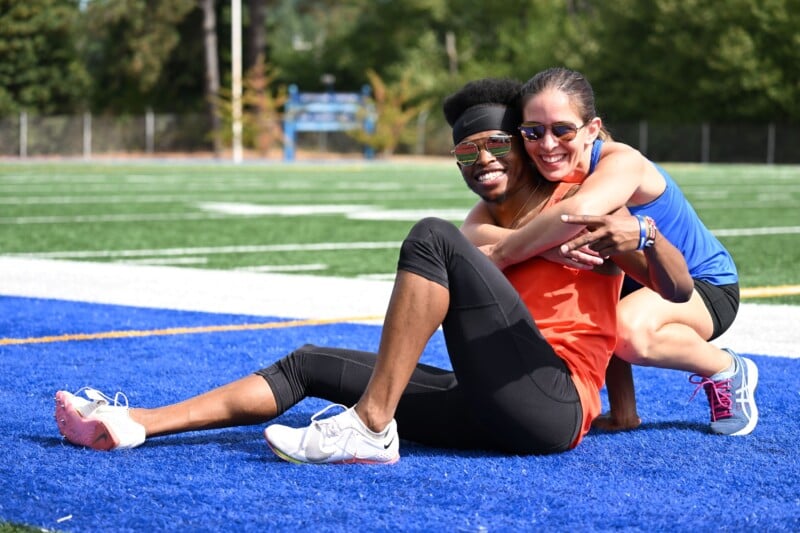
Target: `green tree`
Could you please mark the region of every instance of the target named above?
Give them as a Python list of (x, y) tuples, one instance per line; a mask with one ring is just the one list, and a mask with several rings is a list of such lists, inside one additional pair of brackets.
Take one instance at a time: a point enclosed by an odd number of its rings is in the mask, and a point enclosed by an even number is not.
[(25, 109), (44, 114), (68, 112), (83, 105), (91, 81), (80, 58), (77, 42), (79, 31), (79, 17), (78, 2), (73, 0), (28, 0), (24, 2), (13, 0), (0, 0), (0, 116)]
[(800, 4), (797, 0), (654, 0), (648, 3), (637, 0), (618, 0), (597, 5), (590, 16), (583, 20), (584, 28), (581, 38), (572, 40), (571, 47), (583, 46), (587, 53), (579, 65), (598, 91), (601, 108), (618, 119), (696, 120), (798, 120), (800, 113), (796, 105), (800, 92)]
[(431, 102), (420, 98), (419, 89), (411, 83), (411, 77), (408, 72), (401, 80), (387, 85), (374, 70), (368, 70), (366, 74), (370, 81), (372, 89), (372, 95), (370, 99), (375, 115), (374, 131), (352, 130), (347, 133), (357, 141), (374, 149), (384, 156), (392, 155), (401, 143), (411, 143), (415, 140), (416, 132), (408, 126), (422, 112), (430, 108)]
[[(268, 156), (272, 150), (281, 146), (282, 142), (281, 115), (280, 111), (288, 99), (288, 91), (286, 86), (275, 82), (278, 72), (260, 56), (259, 61), (248, 70), (243, 77), (242, 98), (243, 109), (242, 120), (242, 142), (245, 147), (256, 149), (260, 156)], [(232, 118), (233, 114), (232, 93), (230, 87), (221, 87), (215, 101), (222, 127), (220, 133), (221, 138), (228, 147), (232, 144)]]
[[(165, 86), (181, 84), (184, 71), (203, 72), (202, 12), (195, 0), (96, 0), (89, 3), (86, 10), (87, 34), (85, 49), (87, 64), (95, 82), (96, 90), (93, 95), (94, 106), (101, 110), (128, 111), (140, 112), (151, 105), (154, 99)], [(192, 61), (180, 65), (170, 64), (173, 52), (180, 50), (181, 36), (180, 25), (193, 10), (195, 16), (192, 26), (193, 32)], [(174, 104), (180, 104), (181, 94), (169, 90)], [(202, 94), (202, 76), (193, 85)], [(193, 63), (200, 68), (190, 69)]]

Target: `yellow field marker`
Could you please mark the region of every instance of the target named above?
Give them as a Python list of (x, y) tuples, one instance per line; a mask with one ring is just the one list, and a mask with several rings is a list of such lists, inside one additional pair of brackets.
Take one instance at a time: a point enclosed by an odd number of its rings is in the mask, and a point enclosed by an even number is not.
[(113, 331), (84, 334), (67, 334), (51, 336), (24, 338), (6, 338), (0, 339), (0, 345), (14, 345), (65, 342), (127, 338), (207, 333), (273, 329), (350, 322), (372, 321), (382, 319), (382, 316), (362, 316), (360, 317), (350, 317), (326, 319), (309, 319), (259, 323), (167, 328), (163, 329), (143, 330), (129, 330)]
[(745, 288), (740, 290), (740, 296), (743, 298), (763, 298), (781, 296), (800, 295), (800, 285), (781, 285), (783, 286), (761, 287)]
[[(383, 316), (376, 316), (349, 317), (326, 319), (308, 319), (260, 323), (217, 325), (189, 327), (183, 327), (147, 330), (129, 330), (113, 331), (85, 334), (81, 333), (39, 337), (23, 338), (0, 338), (0, 346), (96, 340), (192, 334), (259, 330), (318, 325), (338, 323), (381, 320)], [(779, 296), (800, 295), (800, 285), (784, 285), (780, 286), (743, 288), (740, 293), (742, 298), (766, 298)]]

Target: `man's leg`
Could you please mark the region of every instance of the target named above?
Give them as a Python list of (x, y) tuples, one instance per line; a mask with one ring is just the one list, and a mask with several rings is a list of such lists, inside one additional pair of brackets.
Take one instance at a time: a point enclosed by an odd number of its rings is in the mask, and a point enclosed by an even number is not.
[(610, 360), (606, 372), (606, 383), (610, 412), (599, 416), (592, 423), (593, 427), (607, 431), (617, 431), (637, 428), (641, 423), (637, 408), (634, 383), (631, 364), (614, 355)]
[(253, 374), (178, 403), (153, 409), (135, 408), (130, 410), (131, 418), (145, 427), (146, 437), (151, 437), (184, 432), (263, 423), (276, 416), (275, 399), (269, 386), (262, 377)]
[(291, 462), (322, 463), (371, 463), (390, 464), (399, 460), (399, 438), (394, 417), (398, 404), (418, 363), (421, 354), (431, 336), (439, 326), (448, 308), (449, 294), (446, 288), (417, 274), (399, 270), (385, 319), (375, 365), (368, 383), (356, 406), (329, 418), (319, 419), (328, 408), (313, 416), (311, 426), (297, 429), (275, 424), (266, 428), (264, 434), (268, 444), (279, 457)]
[(403, 393), (422, 352), (430, 338), (443, 321), (449, 305), (449, 291), (441, 285), (416, 274), (400, 270), (397, 274), (396, 280), (383, 327), (375, 369), (365, 391), (355, 408), (360, 418), (372, 431), (380, 432), (390, 423)]
[[(446, 407), (465, 423), (460, 429), (473, 444), (478, 433), (482, 443), (518, 453), (544, 453), (565, 450), (574, 440), (581, 425), (580, 401), (565, 365), (542, 337), (515, 290), (501, 272), (452, 225), (437, 219), (418, 222), (403, 245), (395, 287), (386, 318), (376, 364), (367, 386), (355, 407), (322, 421), (315, 414), (309, 427), (296, 429), (278, 425), (269, 426), (264, 433), (269, 444), (280, 457), (294, 462), (369, 462), (390, 463), (397, 460), (395, 412), (399, 402), (406, 406), (417, 396), (408, 394), (409, 380), (431, 335), (442, 322), (458, 384), (452, 391), (459, 402)], [(410, 421), (420, 428), (438, 429), (431, 422), (432, 411), (448, 424), (450, 416), (441, 408), (439, 395), (421, 398), (421, 403), (414, 402), (416, 416)], [(501, 436), (489, 431), (483, 422), (499, 426)], [(421, 430), (414, 439), (424, 442), (431, 440)], [(452, 435), (449, 442), (457, 442), (458, 436)]]
[(277, 413), (274, 395), (269, 386), (261, 376), (251, 375), (178, 403), (156, 408), (129, 408), (126, 399), (124, 405), (119, 401), (120, 395), (112, 399), (93, 389), (85, 389), (86, 398), (63, 391), (56, 393), (56, 420), (61, 433), (74, 444), (101, 450), (123, 449), (137, 447), (150, 437), (199, 430), (260, 423), (273, 418)]

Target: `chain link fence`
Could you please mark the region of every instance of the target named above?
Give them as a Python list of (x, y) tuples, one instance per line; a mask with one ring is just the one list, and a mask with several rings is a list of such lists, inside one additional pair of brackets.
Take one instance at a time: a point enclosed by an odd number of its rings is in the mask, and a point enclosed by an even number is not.
[[(162, 114), (148, 113), (143, 116), (93, 116), (89, 114), (66, 116), (36, 116), (23, 114), (0, 118), (0, 157), (15, 158), (58, 157), (81, 157), (87, 160), (97, 156), (114, 156), (118, 155), (163, 157), (175, 154), (212, 153), (211, 120), (205, 114)], [(778, 124), (723, 124), (697, 123), (667, 124), (642, 121), (638, 123), (606, 124), (613, 137), (638, 149), (655, 162), (733, 163), (800, 164), (800, 125)], [(358, 156), (362, 148), (352, 139), (342, 132), (305, 132), (297, 135), (296, 149), (314, 153), (348, 153)], [(427, 123), (417, 124), (418, 139), (414, 146), (401, 146), (402, 154), (446, 156), (451, 149), (449, 127)]]
[(17, 116), (0, 118), (0, 156), (35, 157), (82, 157), (89, 160), (96, 155), (163, 155), (173, 153), (209, 152), (214, 148), (210, 134), (211, 122), (207, 116), (202, 114), (159, 114), (149, 113), (143, 116), (94, 116), (89, 114), (64, 116), (33, 116), (23, 113)]

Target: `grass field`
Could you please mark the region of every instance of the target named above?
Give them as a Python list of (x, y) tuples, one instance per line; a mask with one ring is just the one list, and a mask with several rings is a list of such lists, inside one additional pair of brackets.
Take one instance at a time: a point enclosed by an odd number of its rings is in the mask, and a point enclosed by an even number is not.
[[(0, 254), (93, 261), (119, 261), (216, 269), (242, 269), (278, 272), (298, 272), (323, 276), (392, 277), (398, 245), (415, 219), (431, 214), (458, 221), (475, 201), (449, 160), (420, 163), (355, 162), (331, 164), (265, 164), (119, 163), (5, 163), (0, 168)], [(740, 271), (743, 299), (772, 303), (800, 303), (800, 170), (800, 166), (666, 165), (705, 222), (732, 252)]]
[[(133, 405), (164, 405), (229, 381), (264, 366), (304, 342), (375, 349), (380, 328), (348, 321), (387, 281), (361, 282), (340, 278), (392, 279), (400, 242), (416, 219), (430, 214), (458, 221), (474, 201), (449, 160), (420, 163), (355, 162), (330, 164), (95, 163), (64, 162), (0, 164), (0, 279), (0, 342), (0, 358), (5, 366), (0, 391), (8, 406), (0, 420), (5, 436), (3, 455), (19, 458), (0, 467), (0, 492), (11, 495), (0, 507), (0, 531), (187, 530), (293, 531), (450, 530), (694, 530), (698, 523), (720, 524), (720, 507), (745, 511), (725, 514), (723, 528), (798, 531), (797, 464), (791, 450), (797, 434), (796, 337), (796, 307), (749, 305), (737, 324), (755, 332), (756, 343), (732, 344), (758, 361), (761, 422), (753, 437), (727, 440), (708, 435), (706, 403), (687, 400), (693, 387), (682, 372), (635, 367), (642, 428), (613, 435), (594, 431), (576, 451), (549, 457), (498, 457), (491, 454), (461, 454), (404, 443), (403, 461), (392, 469), (295, 469), (268, 454), (258, 428), (237, 428), (154, 439), (135, 451), (101, 454), (68, 446), (58, 434), (51, 412), (53, 391), (89, 385), (129, 393)], [(733, 253), (739, 267), (745, 302), (800, 304), (800, 167), (667, 165), (703, 219)], [(303, 425), (321, 402), (310, 398), (279, 421)], [(437, 333), (425, 353), (426, 362), (447, 367), (443, 339)], [(84, 262), (171, 265), (179, 269)], [(792, 349), (771, 348), (775, 336)], [(270, 276), (237, 270), (297, 275)], [(384, 312), (384, 297), (371, 314)], [(77, 279), (83, 286), (61, 291)], [(29, 257), (70, 261), (28, 261)], [(285, 318), (311, 318), (287, 324)]]

